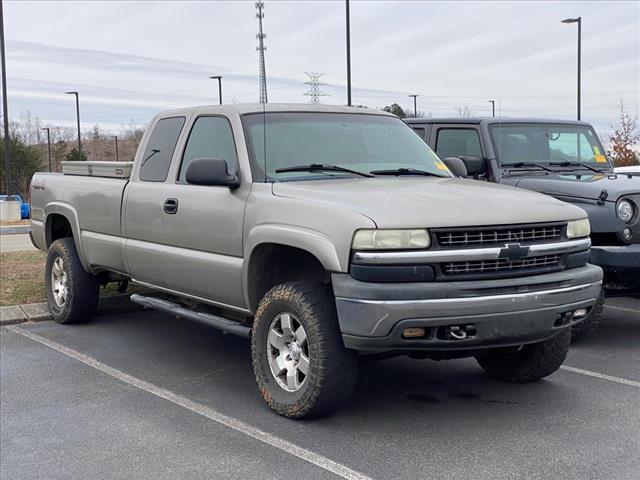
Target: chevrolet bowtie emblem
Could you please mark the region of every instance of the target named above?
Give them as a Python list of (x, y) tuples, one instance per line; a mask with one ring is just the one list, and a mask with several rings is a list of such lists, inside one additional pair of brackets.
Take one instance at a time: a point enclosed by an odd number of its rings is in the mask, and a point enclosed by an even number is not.
[(500, 249), (499, 258), (502, 259), (507, 259), (513, 261), (521, 259), (529, 255), (529, 247), (524, 247), (517, 243), (506, 244), (505, 248)]

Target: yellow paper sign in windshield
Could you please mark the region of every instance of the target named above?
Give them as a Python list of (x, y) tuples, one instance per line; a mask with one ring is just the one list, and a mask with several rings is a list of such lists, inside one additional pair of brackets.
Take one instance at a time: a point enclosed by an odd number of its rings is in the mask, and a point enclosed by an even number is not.
[(599, 163), (606, 163), (607, 161), (605, 156), (601, 154), (596, 154), (595, 157), (595, 161)]
[(446, 171), (450, 173), (451, 173), (450, 171), (445, 164), (441, 161), (436, 161), (435, 164), (436, 168), (437, 168), (440, 170)]

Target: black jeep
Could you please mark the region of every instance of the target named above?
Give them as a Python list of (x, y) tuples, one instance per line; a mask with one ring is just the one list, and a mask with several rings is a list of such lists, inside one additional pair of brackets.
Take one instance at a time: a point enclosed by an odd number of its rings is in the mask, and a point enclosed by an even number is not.
[[(582, 207), (590, 216), (592, 245), (589, 260), (605, 270), (605, 288), (608, 294), (640, 294), (640, 177), (631, 173), (615, 174), (603, 147), (592, 126), (587, 122), (529, 119), (478, 118), (429, 119), (406, 119), (411, 127), (445, 162), (456, 175), (524, 188), (551, 195), (559, 199)], [(595, 329), (602, 311), (603, 299), (600, 305), (589, 318), (574, 328), (574, 338), (585, 336)]]

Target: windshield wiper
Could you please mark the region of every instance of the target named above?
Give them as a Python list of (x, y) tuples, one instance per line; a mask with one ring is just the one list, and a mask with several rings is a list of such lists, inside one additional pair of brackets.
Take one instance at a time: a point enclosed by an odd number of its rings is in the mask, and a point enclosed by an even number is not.
[(300, 172), (329, 171), (349, 173), (360, 176), (369, 178), (375, 176), (366, 172), (362, 172), (339, 166), (330, 164), (310, 164), (308, 165), (303, 165), (279, 168), (275, 170), (275, 173)]
[(371, 171), (370, 173), (376, 175), (392, 175), (396, 176), (409, 175), (430, 176), (441, 177), (445, 177), (431, 172), (412, 168), (397, 168), (399, 169), (375, 170)]
[(565, 166), (571, 166), (573, 165), (582, 167), (590, 170), (597, 173), (603, 173), (603, 170), (598, 169), (591, 166), (582, 162), (574, 161), (566, 161), (562, 162), (558, 162), (550, 163), (550, 165)]
[(518, 168), (525, 167), (535, 167), (539, 168), (548, 172), (553, 172), (553, 170), (538, 163), (530, 162), (520, 162), (507, 166), (510, 167)]

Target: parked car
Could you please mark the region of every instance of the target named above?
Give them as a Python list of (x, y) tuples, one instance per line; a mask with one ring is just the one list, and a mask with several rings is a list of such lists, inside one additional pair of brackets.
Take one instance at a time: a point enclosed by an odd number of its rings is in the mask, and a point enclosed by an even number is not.
[[(453, 169), (459, 167), (459, 175), (540, 192), (579, 206), (588, 213), (591, 224), (591, 246), (590, 261), (602, 267), (605, 273), (604, 285), (609, 293), (639, 294), (640, 287), (640, 178), (629, 175), (616, 175), (592, 126), (585, 122), (531, 119), (475, 118), (466, 119), (454, 118), (450, 119), (408, 119), (407, 123), (441, 158), (458, 159), (445, 161)], [(604, 295), (590, 317), (573, 328), (574, 340), (589, 334), (598, 326), (603, 309)]]
[(17, 194), (13, 195), (0, 195), (0, 200), (5, 201), (13, 201), (20, 202), (20, 213), (21, 219), (28, 219), (30, 215), (30, 207), (29, 203), (24, 201), (20, 195)]
[(32, 241), (47, 253), (45, 279), (48, 302), (54, 319), (61, 323), (87, 322), (96, 310), (99, 284), (134, 281), (171, 297), (132, 295), (132, 301), (251, 338), (251, 353), (260, 395), (275, 412), (293, 418), (323, 415), (340, 406), (354, 389), (359, 355), (400, 354), (437, 359), (472, 357), (492, 376), (512, 382), (530, 382), (551, 374), (562, 365), (569, 347), (570, 329), (594, 309), (601, 287), (602, 269), (587, 263), (590, 224), (583, 209), (534, 192), (455, 178), (433, 152), (399, 119), (383, 112), (359, 108), (268, 104), (201, 107), (169, 111), (156, 116), (145, 133), (127, 179), (123, 162), (80, 170), (65, 164), (62, 169), (83, 174), (36, 173), (32, 182)]

